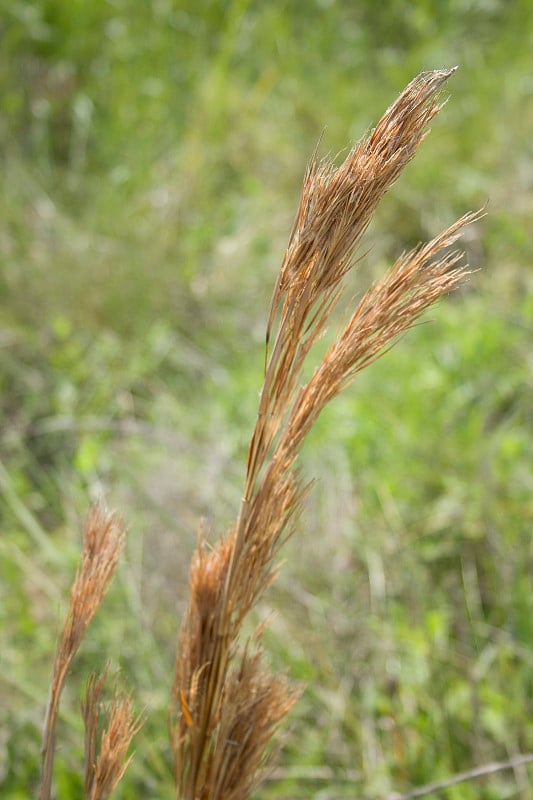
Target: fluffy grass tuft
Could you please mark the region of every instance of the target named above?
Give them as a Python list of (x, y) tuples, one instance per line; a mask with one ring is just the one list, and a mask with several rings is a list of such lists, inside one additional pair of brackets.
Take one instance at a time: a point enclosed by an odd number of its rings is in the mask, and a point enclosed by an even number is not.
[[(88, 681), (85, 699), (82, 705), (82, 712), (85, 728), (85, 795), (88, 800), (107, 800), (123, 776), (133, 758), (127, 754), (131, 741), (140, 728), (140, 720), (134, 716), (132, 697), (116, 689), (110, 702), (107, 707), (102, 707), (100, 699), (107, 677), (107, 668), (99, 675), (93, 674)], [(99, 735), (99, 726), (103, 716), (103, 729)]]

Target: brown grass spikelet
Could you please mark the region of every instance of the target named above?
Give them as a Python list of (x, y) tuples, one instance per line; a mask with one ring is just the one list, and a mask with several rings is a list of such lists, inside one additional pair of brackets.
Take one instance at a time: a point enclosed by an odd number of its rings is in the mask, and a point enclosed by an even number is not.
[(434, 303), (457, 286), (468, 274), (467, 268), (459, 265), (463, 254), (457, 251), (442, 252), (454, 244), (465, 226), (480, 218), (479, 212), (464, 216), (428, 243), (401, 256), (383, 278), (367, 290), (341, 333), (328, 349), (321, 363), (308, 383), (300, 389), (293, 407), (279, 449), (290, 451), (297, 448), (328, 402), (346, 388), (361, 370), (370, 365), (395, 343), (398, 337), (416, 324), (420, 316)]
[(202, 536), (191, 565), (189, 607), (182, 623), (175, 665), (170, 722), (176, 796), (184, 800), (247, 800), (268, 753), (270, 737), (296, 700), (284, 679), (269, 674), (262, 666), (257, 644), (240, 647), (239, 636), (243, 619), (277, 575), (279, 549), (296, 528), (308, 487), (297, 472), (297, 460), (303, 441), (324, 407), (417, 321), (422, 313), (466, 276), (460, 253), (449, 250), (466, 226), (478, 219), (479, 214), (467, 214), (428, 243), (400, 257), (386, 275), (365, 292), (307, 383), (302, 383), (302, 370), (312, 347), (324, 333), (331, 313), (343, 294), (343, 279), (354, 264), (355, 251), (377, 205), (416, 152), (432, 120), (442, 108), (438, 92), (454, 69), (422, 73), (407, 86), (367, 137), (354, 146), (339, 167), (314, 156), (305, 175), (299, 207), (272, 296), (266, 329), (265, 370), (256, 422), (250, 442), (242, 501), (234, 528), (209, 551)]
[(207, 767), (211, 787), (208, 797), (230, 800), (238, 800), (243, 797), (248, 797), (256, 787), (262, 772), (275, 754), (275, 749), (269, 749), (269, 744), (279, 725), (293, 707), (299, 694), (291, 688), (285, 676), (273, 674), (263, 667), (261, 651), (250, 653), (246, 649), (241, 656), (239, 666), (231, 670), (225, 689), (224, 705), (229, 711), (222, 715), (217, 735), (217, 745), (211, 752)]
[[(132, 697), (115, 689), (112, 699), (106, 707), (99, 701), (108, 673), (107, 667), (100, 675), (93, 674), (89, 679), (87, 686), (85, 700), (81, 705), (85, 728), (85, 795), (88, 800), (107, 800), (122, 778), (130, 763), (133, 756), (127, 757), (127, 752), (133, 738), (141, 726), (140, 719), (134, 716)], [(99, 723), (103, 720), (103, 729), (99, 733)]]
[(43, 728), (41, 751), (41, 780), (39, 800), (50, 800), (56, 731), (60, 697), (69, 668), (88, 628), (109, 587), (125, 543), (124, 527), (119, 519), (99, 506), (94, 506), (90, 513), (83, 532), (83, 551), (80, 565), (72, 586), (66, 618), (60, 637), (53, 668), (48, 701)]

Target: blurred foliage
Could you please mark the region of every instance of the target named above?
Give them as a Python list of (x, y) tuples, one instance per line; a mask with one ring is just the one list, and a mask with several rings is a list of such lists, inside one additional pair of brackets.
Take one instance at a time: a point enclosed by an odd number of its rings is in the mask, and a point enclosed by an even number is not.
[[(288, 546), (286, 567), (261, 612), (278, 611), (267, 636), (273, 662), (305, 684), (275, 782), (266, 785), (261, 797), (378, 797), (521, 751), (533, 751), (532, 436), (532, 336), (533, 28), (530, 0), (310, 1), (156, 1), (0, 0), (0, 496), (0, 787), (5, 798), (25, 797), (36, 786), (40, 729), (57, 627), (77, 560), (80, 522), (91, 499), (105, 493), (130, 526), (128, 557), (83, 646), (64, 705), (57, 770), (58, 797), (79, 795), (82, 736), (77, 701), (89, 671), (111, 656), (150, 713), (136, 744), (137, 757), (116, 797), (172, 797), (166, 729), (166, 706), (177, 622), (186, 598), (187, 567), (199, 518), (222, 531), (235, 514), (261, 377), (262, 345), (269, 293), (292, 221), (304, 166), (322, 133), (321, 152), (338, 152), (370, 127), (408, 81), (420, 70), (460, 64), (447, 90), (452, 97), (417, 158), (381, 207), (366, 239), (370, 249), (349, 292), (356, 293), (401, 250), (433, 234), (466, 210), (486, 204), (487, 216), (464, 243), (475, 272), (467, 286), (358, 381), (320, 421), (305, 451), (304, 470), (318, 479), (299, 538)], [(531, 797), (527, 770), (515, 770), (447, 790), (453, 800)]]

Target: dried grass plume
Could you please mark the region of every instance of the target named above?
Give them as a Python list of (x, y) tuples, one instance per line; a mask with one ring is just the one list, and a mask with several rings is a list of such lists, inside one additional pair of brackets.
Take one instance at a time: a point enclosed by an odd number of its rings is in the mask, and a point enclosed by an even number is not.
[(209, 549), (201, 532), (191, 566), (189, 606), (182, 623), (177, 651), (169, 722), (177, 799), (192, 800), (245, 800), (249, 798), (270, 755), (270, 738), (297, 699), (284, 677), (275, 676), (264, 666), (260, 647), (252, 642), (243, 646), (238, 639), (244, 618), (277, 575), (279, 549), (295, 530), (308, 486), (302, 483), (295, 464), (305, 437), (326, 405), (421, 318), (424, 311), (459, 284), (466, 274), (459, 252), (450, 250), (465, 226), (475, 221), (479, 214), (467, 214), (428, 243), (402, 256), (382, 279), (368, 289), (309, 380), (302, 383), (302, 368), (314, 343), (324, 334), (331, 312), (342, 297), (344, 278), (354, 264), (355, 251), (377, 205), (415, 154), (427, 132), (429, 124), (442, 108), (439, 89), (455, 70), (425, 72), (413, 80), (386, 112), (372, 132), (353, 147), (339, 168), (314, 156), (305, 175), (299, 207), (272, 297), (266, 330), (265, 371), (257, 418), (250, 443), (241, 507), (234, 528)]
[(83, 550), (81, 563), (72, 586), (65, 622), (60, 637), (53, 668), (47, 707), (43, 727), (41, 751), (41, 775), (39, 800), (49, 800), (51, 793), (57, 724), (60, 696), (72, 661), (99, 606), (104, 598), (116, 569), (124, 546), (125, 536), (124, 528), (119, 518), (96, 505), (91, 511), (86, 523), (83, 535)]

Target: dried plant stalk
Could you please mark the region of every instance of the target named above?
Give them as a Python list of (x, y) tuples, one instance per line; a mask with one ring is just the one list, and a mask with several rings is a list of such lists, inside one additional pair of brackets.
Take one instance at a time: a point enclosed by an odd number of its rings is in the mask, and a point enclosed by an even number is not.
[[(109, 705), (103, 710), (100, 698), (107, 676), (107, 669), (99, 676), (93, 674), (89, 680), (87, 686), (85, 701), (82, 705), (82, 711), (85, 727), (85, 797), (89, 800), (107, 800), (122, 778), (130, 763), (133, 756), (127, 757), (127, 752), (131, 742), (141, 725), (140, 720), (134, 716), (131, 696), (121, 693), (116, 689)], [(99, 722), (103, 715), (104, 725), (100, 736), (98, 731)]]
[(447, 251), (477, 214), (466, 215), (432, 241), (402, 256), (385, 276), (367, 291), (308, 382), (300, 387), (302, 368), (313, 345), (323, 333), (332, 311), (341, 296), (344, 277), (354, 264), (354, 252), (380, 200), (413, 156), (440, 108), (439, 89), (454, 70), (422, 73), (409, 84), (368, 137), (357, 144), (338, 168), (314, 157), (306, 173), (297, 215), (272, 297), (266, 333), (265, 376), (249, 452), (241, 509), (235, 527), (209, 551), (201, 536), (190, 569), (190, 599), (179, 637), (172, 694), (170, 727), (177, 797), (183, 800), (224, 800), (249, 797), (267, 757), (269, 739), (296, 699), (285, 681), (262, 667), (260, 650), (239, 650), (238, 636), (244, 617), (276, 576), (278, 550), (294, 531), (308, 487), (302, 483), (295, 466), (302, 443), (321, 411), (358, 373), (391, 347), (399, 335), (413, 326), (425, 310), (459, 283), (467, 271), (459, 265), (461, 254)]
[(43, 728), (41, 751), (41, 774), (39, 800), (49, 800), (51, 792), (56, 733), (60, 697), (70, 665), (84, 637), (88, 627), (104, 597), (108, 589), (124, 546), (125, 536), (124, 529), (120, 520), (97, 505), (91, 511), (84, 530), (82, 560), (72, 587), (66, 619), (61, 634), (53, 668), (48, 701)]

